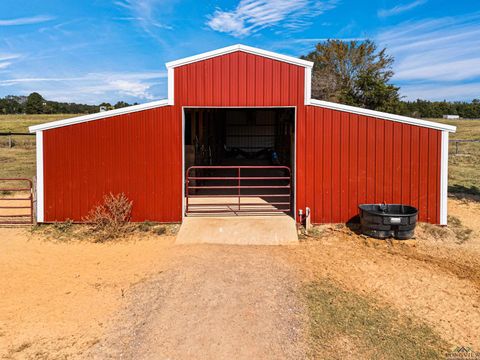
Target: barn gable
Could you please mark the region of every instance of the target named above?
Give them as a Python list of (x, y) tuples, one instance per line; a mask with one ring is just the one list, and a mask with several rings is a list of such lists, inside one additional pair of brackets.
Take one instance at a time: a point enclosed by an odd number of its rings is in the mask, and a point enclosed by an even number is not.
[[(204, 91), (206, 96), (216, 89), (221, 89), (222, 82), (230, 81), (228, 85), (234, 85), (236, 80), (238, 87), (237, 92), (229, 86), (231, 100), (224, 99), (222, 106), (228, 103), (235, 104), (248, 105), (254, 102), (247, 97), (253, 99), (260, 91), (265, 98), (261, 101), (267, 106), (279, 103), (285, 104), (288, 100), (275, 96), (275, 92), (288, 92), (295, 91), (294, 87), (299, 86), (302, 92), (297, 97), (303, 96), (304, 104), (308, 104), (311, 98), (311, 77), (313, 62), (252, 47), (238, 44), (167, 63), (168, 75), (168, 101), (172, 106), (175, 102), (174, 98), (180, 95), (174, 89), (180, 85), (182, 93), (191, 85), (192, 80), (199, 86), (202, 81), (205, 85)], [(176, 82), (176, 76), (180, 76), (181, 80)], [(271, 73), (266, 72), (265, 69), (272, 69)], [(189, 84), (183, 84), (186, 80)]]

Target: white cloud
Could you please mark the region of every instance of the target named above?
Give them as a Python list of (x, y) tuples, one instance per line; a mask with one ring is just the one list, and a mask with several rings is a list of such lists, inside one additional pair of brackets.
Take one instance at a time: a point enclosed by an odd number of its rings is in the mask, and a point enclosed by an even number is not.
[(50, 100), (65, 101), (81, 101), (89, 103), (99, 103), (105, 100), (114, 99), (122, 99), (128, 97), (136, 101), (147, 100), (152, 100), (154, 96), (151, 92), (152, 87), (159, 84), (163, 84), (167, 75), (165, 71), (159, 72), (117, 73), (89, 73), (81, 76), (63, 77), (22, 77), (0, 80), (0, 87), (14, 87), (26, 93), (36, 91), (42, 94), (46, 98)]
[(217, 10), (212, 18), (208, 22), (209, 27), (216, 31), (229, 33), (235, 36), (240, 36), (247, 35), (250, 31), (245, 25), (244, 21), (234, 14)]
[(112, 80), (105, 83), (89, 89), (84, 90), (94, 90), (94, 93), (102, 94), (108, 91), (116, 92), (121, 95), (131, 96), (136, 98), (152, 100), (154, 97), (149, 91), (151, 85), (140, 81), (130, 80)]
[(128, 11), (129, 16), (116, 18), (117, 20), (126, 21), (130, 21), (139, 26), (146, 34), (155, 39), (160, 43), (164, 43), (162, 39), (157, 33), (157, 29), (166, 29), (171, 31), (172, 27), (166, 23), (161, 21), (160, 18), (164, 16), (164, 12), (160, 12), (159, 9), (166, 10), (166, 4), (164, 0), (121, 0), (115, 2), (116, 5)]
[(236, 37), (243, 37), (252, 34), (265, 28), (280, 27), (280, 26), (289, 30), (293, 30), (310, 25), (311, 20), (322, 13), (335, 7), (338, 2), (337, 0), (327, 0), (323, 1), (313, 0), (240, 0), (237, 6), (234, 10), (226, 11), (218, 9), (208, 17), (207, 25), (212, 29), (219, 32), (227, 33)]
[(427, 99), (435, 101), (441, 101), (445, 100), (456, 101), (469, 101), (475, 98), (480, 98), (480, 82), (474, 82), (476, 83), (464, 84), (440, 84), (436, 83), (422, 84), (408, 84), (401, 87), (401, 94), (410, 100), (423, 99)]
[(19, 58), (22, 56), (19, 54), (4, 54), (0, 53), (0, 61), (12, 60), (15, 59)]
[(4, 54), (0, 53), (0, 69), (4, 69), (8, 67), (14, 63), (11, 61), (21, 57), (21, 55), (17, 54)]
[[(381, 32), (376, 39), (382, 46), (386, 46), (389, 53), (393, 55), (396, 61), (394, 66), (395, 74), (393, 80), (405, 89), (408, 87), (408, 96), (412, 98), (420, 97), (429, 98), (437, 98), (441, 93), (441, 98), (452, 99), (464, 94), (466, 99), (479, 97), (477, 85), (465, 85), (465, 91), (461, 90), (463, 83), (480, 83), (480, 25), (480, 13), (463, 16), (448, 17), (411, 22), (405, 22)], [(450, 89), (455, 91), (451, 96), (447, 96)], [(419, 95), (414, 95), (417, 90)]]
[(50, 21), (54, 19), (55, 18), (51, 16), (41, 15), (37, 15), (39, 16), (27, 17), (10, 19), (6, 19), (0, 20), (0, 26), (14, 26), (23, 25), (36, 24), (45, 22)]
[(402, 13), (413, 9), (426, 3), (428, 1), (426, 0), (417, 0), (410, 3), (401, 5), (394, 6), (393, 8), (387, 9), (380, 9), (378, 12), (378, 16), (381, 17), (387, 17), (397, 15)]

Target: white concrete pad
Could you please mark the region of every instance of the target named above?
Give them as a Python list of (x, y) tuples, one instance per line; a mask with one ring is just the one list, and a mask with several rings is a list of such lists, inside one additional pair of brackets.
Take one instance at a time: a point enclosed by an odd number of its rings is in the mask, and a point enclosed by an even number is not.
[(176, 244), (192, 244), (199, 243), (222, 244), (249, 245), (274, 245), (293, 244), (298, 243), (298, 239), (296, 225), (293, 219), (286, 215), (281, 216), (244, 216), (222, 217), (185, 217), (176, 239)]

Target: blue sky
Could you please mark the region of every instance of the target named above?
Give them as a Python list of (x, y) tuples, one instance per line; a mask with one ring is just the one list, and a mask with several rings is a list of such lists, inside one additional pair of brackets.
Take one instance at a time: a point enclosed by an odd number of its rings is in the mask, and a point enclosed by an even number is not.
[(0, 0), (0, 96), (38, 91), (47, 99), (97, 104), (103, 101), (145, 102), (166, 97), (166, 79), (165, 62), (225, 46), (241, 43), (295, 56), (308, 53), (319, 40), (331, 38), (342, 39), (374, 39), (396, 58), (394, 83), (400, 86), (405, 99), (458, 100), (469, 100), (480, 97), (480, 6), (476, 0), (404, 0), (400, 1), (310, 0), (232, 0), (226, 1), (164, 0)]

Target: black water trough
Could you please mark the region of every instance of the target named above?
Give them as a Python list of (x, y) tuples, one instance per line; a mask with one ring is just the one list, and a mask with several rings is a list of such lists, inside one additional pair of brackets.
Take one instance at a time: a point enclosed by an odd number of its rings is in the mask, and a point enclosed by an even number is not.
[(406, 205), (394, 204), (363, 204), (359, 206), (361, 230), (365, 235), (379, 239), (385, 239), (391, 237), (401, 240), (409, 239), (413, 237), (417, 219), (418, 210), (414, 207)]

